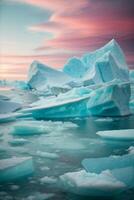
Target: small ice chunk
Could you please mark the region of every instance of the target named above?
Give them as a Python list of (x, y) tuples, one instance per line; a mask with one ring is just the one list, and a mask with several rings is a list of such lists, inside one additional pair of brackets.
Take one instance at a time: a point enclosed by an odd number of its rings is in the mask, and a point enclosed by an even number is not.
[(41, 178), (40, 179), (41, 184), (55, 184), (57, 181), (58, 180), (54, 177), (50, 177), (46, 176)]
[(92, 158), (84, 159), (82, 162), (83, 167), (85, 168), (87, 172), (101, 173), (101, 171), (108, 169), (114, 169), (118, 167), (119, 168), (123, 168), (131, 166), (134, 166), (134, 156), (131, 154), (125, 154), (127, 155), (119, 156), (114, 156), (98, 158)]
[(133, 141), (134, 139), (134, 129), (126, 129), (122, 130), (114, 130), (102, 131), (98, 131), (96, 134), (100, 136), (105, 139), (115, 140), (119, 140), (128, 141), (128, 140)]
[(54, 159), (55, 159), (59, 158), (58, 154), (54, 153), (45, 152), (41, 151), (38, 150), (36, 153), (36, 155), (43, 158)]
[(36, 192), (31, 195), (22, 199), (23, 200), (46, 200), (51, 198), (55, 195), (52, 193), (44, 193)]
[(134, 146), (130, 146), (128, 149), (129, 154), (134, 154)]
[(45, 166), (44, 166), (39, 169), (42, 171), (49, 171), (51, 169), (49, 167)]
[(34, 170), (33, 164), (32, 157), (11, 157), (13, 158), (4, 159), (0, 160), (0, 182), (6, 182), (21, 178), (21, 177), (28, 176), (32, 174)]
[(23, 138), (15, 138), (17, 139), (13, 139), (8, 142), (10, 144), (14, 146), (18, 146), (23, 145), (29, 142), (29, 141)]
[(74, 193), (81, 195), (92, 196), (99, 196), (112, 195), (117, 193), (120, 192), (125, 189), (126, 185), (122, 182), (117, 179), (116, 178), (112, 173), (112, 171), (108, 170), (104, 171), (99, 174), (87, 172), (84, 170), (80, 170), (82, 171), (74, 172), (70, 172), (60, 176), (61, 183), (63, 188), (68, 191)]
[(41, 134), (45, 133), (49, 131), (47, 126), (46, 128), (43, 124), (44, 123), (42, 123), (35, 121), (21, 121), (23, 122), (18, 122), (11, 127), (10, 132), (11, 134), (16, 135), (26, 136), (31, 135)]

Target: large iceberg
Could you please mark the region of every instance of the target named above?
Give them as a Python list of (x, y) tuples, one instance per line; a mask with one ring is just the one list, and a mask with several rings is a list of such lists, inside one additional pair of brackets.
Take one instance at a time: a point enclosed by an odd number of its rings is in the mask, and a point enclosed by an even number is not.
[(76, 172), (70, 172), (65, 174), (61, 176), (60, 177), (62, 188), (65, 190), (76, 194), (88, 196), (112, 196), (121, 192), (128, 189), (129, 188), (134, 186), (134, 182), (133, 184), (134, 178), (134, 169), (133, 167), (129, 167), (127, 168), (123, 168), (119, 169), (119, 168), (112, 170), (107, 170), (103, 171), (99, 174), (88, 172), (87, 172), (84, 170), (83, 170)]
[(102, 87), (98, 89), (94, 90), (94, 91), (91, 96), (91, 97), (88, 102), (88, 108), (90, 112), (91, 115), (102, 116), (122, 116), (129, 115), (130, 113), (129, 108), (130, 90), (130, 84), (128, 83), (120, 83), (112, 82), (107, 84), (106, 84)]
[(130, 141), (134, 141), (134, 129), (129, 129), (125, 130), (114, 130), (102, 131), (98, 131), (96, 134), (100, 136), (105, 139), (115, 140), (119, 140), (128, 141), (128, 140)]
[(63, 69), (63, 71), (73, 78), (81, 79), (86, 85), (91, 84), (97, 84), (111, 81), (115, 79), (119, 79), (122, 81), (129, 81), (129, 72), (128, 68), (123, 51), (122, 50), (116, 41), (114, 39), (101, 48), (93, 52), (88, 53), (79, 58), (74, 57), (70, 59), (69, 60), (65, 65)]
[(23, 112), (31, 113), (34, 118), (39, 119), (61, 119), (66, 118), (85, 117), (94, 115), (103, 116), (123, 116), (128, 115), (130, 114), (129, 107), (130, 88), (129, 83), (119, 83), (115, 81), (103, 85), (96, 89), (93, 89), (86, 87), (75, 88), (63, 94), (61, 94), (56, 97), (50, 97), (47, 99), (42, 99), (30, 105), (30, 108), (24, 109)]
[(0, 182), (7, 182), (17, 179), (27, 176), (31, 175), (33, 172), (34, 171), (32, 157), (11, 157), (13, 158), (4, 159), (0, 160)]
[(87, 172), (98, 173), (100, 173), (105, 170), (108, 169), (112, 170), (116, 168), (123, 168), (130, 167), (134, 167), (134, 155), (132, 154), (125, 154), (127, 155), (119, 156), (114, 156), (98, 158), (92, 158), (84, 159), (82, 162), (83, 167), (85, 168)]
[(43, 64), (36, 61), (34, 61), (31, 65), (29, 70), (28, 77), (28, 84), (30, 87), (30, 88), (38, 90), (45, 90), (52, 87), (63, 87), (64, 89), (64, 85), (65, 85), (71, 81), (72, 79), (67, 75), (63, 72), (53, 69)]

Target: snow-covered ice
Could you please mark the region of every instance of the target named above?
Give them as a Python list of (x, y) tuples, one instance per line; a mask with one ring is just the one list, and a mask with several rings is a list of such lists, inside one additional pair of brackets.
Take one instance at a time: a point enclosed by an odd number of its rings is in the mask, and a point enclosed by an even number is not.
[[(84, 170), (80, 170), (82, 171), (73, 172), (69, 172), (61, 176), (60, 175), (61, 184), (65, 191), (68, 191), (77, 194), (87, 196), (108, 196), (116, 194), (123, 191), (123, 190), (127, 189), (127, 185), (123, 182), (117, 179), (113, 171), (107, 170), (103, 171), (99, 174), (87, 172)], [(124, 168), (120, 169), (117, 170), (119, 170), (123, 173), (126, 172), (126, 169)], [(127, 176), (127, 174), (124, 175), (126, 176), (125, 179)]]
[(64, 89), (64, 85), (65, 85), (71, 81), (72, 79), (67, 75), (63, 72), (56, 70), (36, 61), (34, 61), (31, 65), (29, 70), (28, 79), (28, 84), (31, 88), (39, 90), (43, 90), (42, 91), (52, 87), (63, 87)]

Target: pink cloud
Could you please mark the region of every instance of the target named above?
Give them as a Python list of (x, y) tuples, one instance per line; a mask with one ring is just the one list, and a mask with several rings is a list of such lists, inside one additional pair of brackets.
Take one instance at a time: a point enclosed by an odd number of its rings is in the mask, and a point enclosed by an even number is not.
[[(111, 39), (114, 38), (119, 42), (125, 51), (127, 58), (128, 63), (134, 63), (134, 56), (133, 58), (134, 47), (132, 47), (132, 44), (134, 32), (134, 13), (132, 8), (134, 4), (134, 0), (130, 0), (129, 3), (125, 0), (112, 1), (110, 0), (73, 0), (75, 1), (69, 0), (15, 0), (15, 1), (24, 3), (39, 7), (45, 10), (49, 10), (52, 12), (51, 16), (48, 21), (41, 24), (36, 24), (29, 27), (28, 28), (29, 31), (42, 32), (49, 32), (53, 34), (53, 38), (49, 39), (44, 39), (41, 46), (38, 46), (35, 50), (35, 54), (42, 52), (43, 55), (17, 56), (9, 55), (1, 58), (1, 62), (7, 64), (9, 67), (13, 65), (22, 69), (22, 72), (26, 72), (30, 63), (34, 60), (38, 60), (47, 64), (54, 67), (58, 67), (63, 65), (69, 57), (75, 55), (79, 56), (88, 51), (91, 51), (102, 46)], [(54, 50), (63, 50), (63, 53), (55, 53)], [(45, 54), (48, 50), (53, 52), (50, 54)], [(64, 50), (68, 51), (69, 53), (64, 53)]]

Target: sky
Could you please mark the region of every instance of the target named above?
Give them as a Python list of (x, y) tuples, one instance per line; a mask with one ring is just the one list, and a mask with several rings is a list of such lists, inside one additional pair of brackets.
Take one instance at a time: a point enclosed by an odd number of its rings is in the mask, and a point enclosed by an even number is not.
[(29, 66), (35, 60), (42, 62), (53, 68), (59, 68), (63, 67), (69, 57), (76, 56), (80, 56), (87, 52), (93, 51), (102, 46), (112, 39), (115, 38), (122, 48), (126, 56), (127, 62), (130, 69), (134, 69), (134, 0), (0, 0), (0, 79), (15, 80), (22, 80), (26, 79)]

